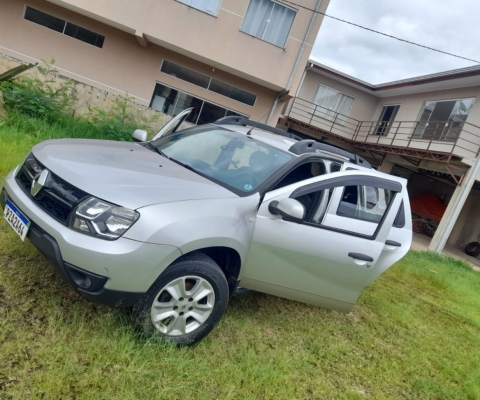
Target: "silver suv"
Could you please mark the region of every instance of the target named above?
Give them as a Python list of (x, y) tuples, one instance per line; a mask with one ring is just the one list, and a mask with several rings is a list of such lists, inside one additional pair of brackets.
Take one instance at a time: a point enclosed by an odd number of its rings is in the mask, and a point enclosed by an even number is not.
[(408, 251), (412, 239), (410, 209), (405, 180), (374, 171), (367, 162), (358, 156), (313, 140), (303, 140), (284, 131), (238, 117), (226, 117), (212, 124), (181, 130), (180, 126), (191, 110), (186, 110), (148, 142), (143, 131), (134, 132), (135, 143), (94, 140), (52, 140), (37, 144), (23, 162), (7, 175), (0, 198), (6, 220), (23, 241), (26, 237), (43, 254), (67, 283), (89, 300), (134, 308), (135, 315), (145, 333), (179, 344), (193, 343), (207, 335), (224, 314), (230, 296), (242, 291), (254, 290), (343, 312), (350, 312), (363, 289)]

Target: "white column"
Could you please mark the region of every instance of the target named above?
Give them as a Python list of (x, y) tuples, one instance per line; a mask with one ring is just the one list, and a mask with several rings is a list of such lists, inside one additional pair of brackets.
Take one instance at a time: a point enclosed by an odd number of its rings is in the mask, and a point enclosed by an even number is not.
[(394, 164), (393, 162), (387, 161), (385, 158), (382, 163), (377, 169), (377, 171), (385, 173), (390, 174), (393, 168)]
[(467, 199), (480, 168), (480, 156), (473, 166), (469, 168), (465, 176), (461, 185), (457, 187), (449, 203), (441, 221), (429, 246), (429, 250), (438, 253), (442, 252), (455, 224), (460, 213)]

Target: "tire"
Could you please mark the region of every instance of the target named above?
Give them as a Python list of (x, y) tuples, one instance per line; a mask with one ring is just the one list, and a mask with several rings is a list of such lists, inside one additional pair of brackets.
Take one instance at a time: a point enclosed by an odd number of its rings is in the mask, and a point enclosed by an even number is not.
[(218, 265), (209, 257), (198, 251), (180, 258), (167, 268), (155, 282), (135, 308), (134, 315), (143, 333), (148, 337), (156, 337), (161, 340), (181, 345), (193, 344), (207, 336), (222, 317), (227, 307), (229, 296), (228, 284), (224, 274)]
[(412, 225), (412, 230), (416, 233), (422, 233), (425, 229), (425, 224), (421, 221), (414, 221)]
[(475, 257), (479, 256), (480, 254), (480, 243), (476, 242), (471, 242), (465, 246), (465, 253), (470, 256)]

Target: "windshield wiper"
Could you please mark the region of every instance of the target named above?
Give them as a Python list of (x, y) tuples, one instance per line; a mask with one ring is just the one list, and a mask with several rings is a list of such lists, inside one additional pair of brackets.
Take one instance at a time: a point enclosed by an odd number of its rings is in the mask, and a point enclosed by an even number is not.
[(160, 150), (156, 147), (150, 143), (147, 146), (162, 156), (168, 159), (170, 159), (170, 157), (166, 155), (163, 151)]
[(173, 158), (170, 158), (168, 159), (187, 169), (201, 176), (210, 180), (211, 178), (207, 175), (197, 170), (188, 164), (184, 163)]

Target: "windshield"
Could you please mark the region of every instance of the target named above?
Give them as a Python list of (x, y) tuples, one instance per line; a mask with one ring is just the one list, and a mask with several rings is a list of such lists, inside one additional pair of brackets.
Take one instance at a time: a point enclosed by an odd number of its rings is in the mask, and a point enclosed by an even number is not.
[(245, 135), (215, 126), (207, 126), (196, 127), (163, 137), (151, 142), (152, 146), (169, 158), (187, 166), (201, 174), (225, 186), (236, 189), (244, 193), (252, 192), (277, 170), (291, 159), (290, 155), (266, 144), (257, 141)]

